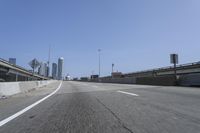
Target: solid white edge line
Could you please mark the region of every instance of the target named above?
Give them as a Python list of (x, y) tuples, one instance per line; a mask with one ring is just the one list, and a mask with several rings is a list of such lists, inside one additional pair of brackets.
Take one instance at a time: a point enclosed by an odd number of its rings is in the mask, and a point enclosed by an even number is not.
[(61, 88), (62, 84), (62, 82), (61, 82), (57, 89), (53, 92), (45, 97), (34, 103), (20, 111), (9, 117), (1, 121), (0, 122), (0, 127), (11, 121), (24, 113), (31, 109), (45, 100), (53, 95)]
[(117, 91), (117, 92), (130, 95), (135, 96), (140, 96), (137, 94), (131, 93), (123, 91)]

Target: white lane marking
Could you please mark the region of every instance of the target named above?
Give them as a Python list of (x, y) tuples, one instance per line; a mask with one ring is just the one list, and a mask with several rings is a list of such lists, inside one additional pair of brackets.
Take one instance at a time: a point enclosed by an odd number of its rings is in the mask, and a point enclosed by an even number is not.
[(53, 95), (61, 88), (62, 82), (61, 82), (57, 89), (53, 92), (47, 96), (43, 98), (29, 106), (20, 111), (9, 117), (1, 121), (0, 122), (0, 127), (11, 121), (24, 113), (31, 109), (45, 100)]
[(140, 96), (138, 94), (126, 92), (124, 91), (117, 91), (117, 92), (130, 95), (135, 96)]

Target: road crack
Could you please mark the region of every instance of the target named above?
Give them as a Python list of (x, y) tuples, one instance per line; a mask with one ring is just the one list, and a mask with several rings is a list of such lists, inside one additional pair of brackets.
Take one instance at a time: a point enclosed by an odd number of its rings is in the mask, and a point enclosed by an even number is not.
[(96, 97), (96, 100), (107, 110), (116, 118), (118, 122), (121, 126), (122, 127), (126, 130), (131, 133), (134, 133), (132, 130), (128, 128), (116, 114), (109, 108)]

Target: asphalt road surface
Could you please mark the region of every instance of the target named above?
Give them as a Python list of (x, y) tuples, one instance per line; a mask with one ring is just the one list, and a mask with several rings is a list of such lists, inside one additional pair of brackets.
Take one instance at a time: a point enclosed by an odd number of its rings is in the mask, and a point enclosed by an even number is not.
[(0, 100), (0, 123), (14, 114), (22, 110), (30, 105), (47, 96), (57, 89), (55, 93), (48, 97), (43, 101), (33, 107), (0, 127), (0, 133), (200, 133), (200, 88), (180, 87), (167, 87), (153, 86), (133, 85), (111, 84), (96, 83), (76, 82), (69, 81), (67, 82), (63, 82), (59, 90), (59, 83), (53, 85), (43, 90), (32, 92), (26, 95), (22, 94), (11, 97), (7, 99)]

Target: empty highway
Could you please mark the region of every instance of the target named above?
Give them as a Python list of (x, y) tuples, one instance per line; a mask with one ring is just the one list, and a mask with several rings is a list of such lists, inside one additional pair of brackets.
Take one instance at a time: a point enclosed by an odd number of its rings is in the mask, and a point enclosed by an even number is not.
[[(182, 87), (171, 87), (153, 86), (135, 85), (113, 84), (95, 83), (79, 82), (68, 81), (60, 83), (55, 83), (45, 88), (24, 94), (20, 94), (4, 99), (0, 99), (0, 133), (200, 133), (200, 88)], [(37, 103), (26, 111), (22, 110), (35, 103)], [(21, 114), (15, 114), (21, 110)], [(14, 114), (15, 118), (11, 118)]]

